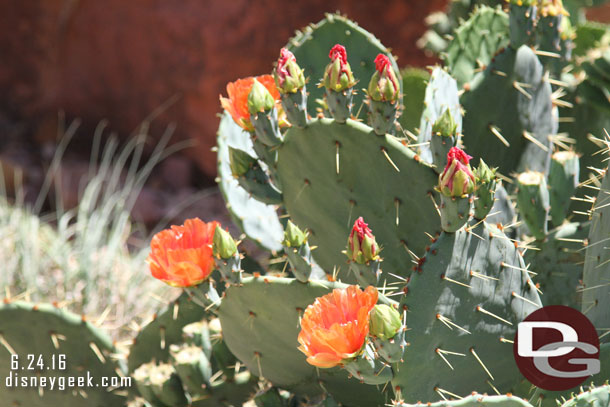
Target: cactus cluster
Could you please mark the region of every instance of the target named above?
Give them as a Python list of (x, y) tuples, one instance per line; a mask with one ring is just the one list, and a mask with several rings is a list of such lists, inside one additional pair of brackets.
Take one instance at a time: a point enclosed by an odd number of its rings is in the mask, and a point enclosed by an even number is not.
[[(502, 404), (541, 405), (563, 396), (565, 404), (607, 403), (607, 385), (570, 397), (570, 392), (554, 393), (532, 388), (520, 375), (513, 358), (512, 344), (518, 322), (543, 305), (562, 304), (581, 308), (601, 330), (608, 323), (605, 256), (604, 199), (608, 185), (581, 172), (582, 142), (560, 134), (561, 115), (570, 103), (559, 98), (571, 91), (563, 76), (574, 37), (565, 33), (567, 17), (559, 3), (511, 2), (506, 10), (480, 6), (447, 43), (446, 67), (435, 67), (423, 88), (424, 75), (408, 70), (403, 80), (391, 53), (372, 36), (345, 18), (334, 14), (297, 34), (281, 52), (272, 76), (278, 91), (267, 89), (269, 79), (259, 76), (247, 90), (247, 113), (237, 119), (231, 110), (222, 117), (219, 132), (219, 164), (223, 186), (231, 182), (238, 193), (225, 194), (229, 208), (244, 206), (243, 201), (264, 205), (247, 216), (271, 219), (255, 229), (242, 228), (246, 236), (273, 250), (272, 257), (285, 260), (285, 268), (247, 273), (239, 267), (242, 256), (228, 233), (217, 227), (212, 251), (220, 274), (212, 281), (187, 289), (188, 299), (218, 317), (227, 348), (259, 383), (251, 398), (260, 406), (319, 405), (374, 406), (425, 402), (447, 404)], [(201, 350), (173, 344), (184, 358), (164, 356), (163, 368), (180, 378), (185, 394), (192, 385), (182, 372), (184, 360), (199, 364)], [(581, 223), (576, 219), (574, 200), (598, 201)], [(418, 105), (419, 127), (401, 119), (405, 106)], [(573, 198), (585, 188), (600, 188), (600, 197)], [(605, 381), (605, 368), (585, 385)], [(602, 365), (608, 362), (608, 347), (602, 344)], [(157, 360), (142, 369), (160, 369)], [(492, 391), (506, 396), (479, 396)], [(586, 80), (604, 84), (590, 75)]]
[[(574, 220), (574, 195), (582, 191), (581, 140), (573, 140), (559, 133), (560, 111), (570, 105), (559, 98), (568, 90), (554, 52), (564, 64), (570, 62), (570, 40), (558, 23), (566, 14), (542, 4), (514, 2), (509, 11), (480, 6), (448, 42), (446, 68), (434, 67), (424, 90), (410, 100), (407, 86), (416, 90), (420, 74), (408, 70), (408, 80), (401, 80), (391, 55), (375, 39), (336, 14), (298, 34), (281, 53), (274, 75), (290, 127), (259, 126), (252, 114), (253, 131), (233, 134), (254, 149), (230, 148), (231, 175), (253, 200), (273, 204), (286, 222), (282, 249), (287, 266), (281, 276), (255, 274), (229, 286), (216, 307), (228, 346), (253, 374), (312, 403), (339, 403), (349, 406), (414, 403), (460, 398), (472, 392), (510, 394), (488, 399), (490, 403), (526, 403), (511, 392), (538, 404), (563, 395), (538, 391), (531, 394), (515, 365), (511, 345), (518, 322), (542, 305), (566, 304), (589, 312), (584, 302), (588, 295), (602, 296), (588, 302), (601, 305), (608, 295), (600, 283), (608, 269), (600, 256), (602, 272), (583, 280), (583, 271), (593, 239), (603, 248), (603, 224), (598, 221), (595, 236), (590, 222)], [(333, 318), (347, 318), (343, 323), (361, 325), (344, 306), (343, 317), (335, 315), (334, 301), (350, 292), (354, 284), (379, 290), (379, 304), (369, 311), (369, 331), (352, 352), (350, 334), (333, 334)], [(402, 127), (404, 105), (422, 104), (419, 129)], [(237, 129), (230, 115), (221, 119), (221, 129)], [(273, 391), (265, 393), (279, 405), (286, 405), (286, 400)], [(263, 110), (266, 117), (279, 117), (270, 101)], [(310, 274), (314, 261), (321, 266), (326, 278)], [(362, 49), (379, 47), (362, 62)], [(594, 389), (602, 401), (607, 388)], [(318, 61), (328, 51), (331, 62)], [(605, 371), (592, 379), (603, 382)], [(345, 31), (329, 30), (336, 25), (344, 26)], [(480, 404), (483, 396), (470, 396)], [(598, 313), (608, 318), (604, 306)]]

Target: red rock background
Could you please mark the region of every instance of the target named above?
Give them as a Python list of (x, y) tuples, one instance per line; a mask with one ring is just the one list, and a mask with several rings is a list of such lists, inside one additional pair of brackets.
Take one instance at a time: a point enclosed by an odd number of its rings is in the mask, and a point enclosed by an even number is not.
[(447, 0), (387, 0), (382, 3), (344, 0), (333, 1), (221, 0), (0, 0), (0, 111), (4, 117), (26, 123), (23, 134), (39, 143), (55, 138), (57, 111), (64, 110), (68, 118), (80, 117), (84, 122), (75, 145), (86, 148), (91, 139), (92, 130), (101, 119), (108, 119), (113, 130), (126, 137), (152, 112), (172, 98), (175, 102), (153, 122), (152, 133), (158, 136), (169, 122), (177, 125), (174, 140), (192, 139), (195, 145), (186, 152), (196, 167), (211, 180), (215, 174), (215, 155), (209, 150), (213, 145), (220, 110), (218, 99), (228, 81), (253, 74), (269, 72), (280, 48), (295, 30), (323, 18), (324, 13), (339, 10), (373, 33), (398, 56), (400, 65), (425, 65), (432, 62), (414, 44), (425, 30), (424, 19), (430, 12), (442, 9)]

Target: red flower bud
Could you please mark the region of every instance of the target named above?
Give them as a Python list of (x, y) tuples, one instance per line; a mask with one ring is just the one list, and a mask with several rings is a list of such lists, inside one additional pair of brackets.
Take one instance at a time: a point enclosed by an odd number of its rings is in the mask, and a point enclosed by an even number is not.
[(383, 74), (383, 71), (387, 68), (391, 69), (391, 63), (389, 59), (386, 55), (382, 54), (378, 54), (374, 61), (375, 63), (376, 70), (381, 74)]
[(274, 77), (279, 91), (283, 93), (294, 93), (305, 86), (305, 79), (303, 71), (298, 65), (296, 61), (296, 56), (286, 48), (282, 48), (280, 52), (280, 56), (277, 62), (277, 66), (274, 72)]
[(462, 150), (456, 147), (452, 147), (447, 154), (447, 164), (443, 172), (439, 177), (439, 188), (442, 193), (448, 196), (460, 197), (472, 193), (474, 189), (475, 178), (468, 161), (473, 157), (468, 155)]
[(369, 83), (368, 89), (368, 93), (372, 100), (377, 101), (387, 101), (394, 102), (399, 98), (400, 86), (397, 76), (392, 67), (390, 59), (385, 54), (378, 54), (374, 61), (375, 63), (376, 71), (373, 75)]
[(341, 64), (343, 65), (347, 63), (347, 56), (345, 47), (339, 44), (337, 44), (330, 50), (329, 54), (329, 58), (333, 61), (337, 59), (338, 58), (340, 58)]
[(339, 44), (337, 44), (329, 51), (329, 57), (332, 61), (326, 67), (323, 80), (320, 86), (324, 86), (328, 89), (339, 92), (352, 87), (356, 84), (351, 68), (347, 60), (346, 48)]
[(348, 239), (347, 256), (353, 261), (360, 264), (366, 263), (372, 260), (377, 260), (379, 256), (378, 257), (379, 248), (376, 242), (373, 234), (367, 223), (366, 224), (361, 216), (354, 223), (352, 230)]

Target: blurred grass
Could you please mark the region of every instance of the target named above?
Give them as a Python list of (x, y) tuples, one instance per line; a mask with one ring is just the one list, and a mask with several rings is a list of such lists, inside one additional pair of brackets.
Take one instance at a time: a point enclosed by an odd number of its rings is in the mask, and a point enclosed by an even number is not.
[[(101, 122), (95, 133), (88, 173), (83, 182), (77, 207), (65, 210), (61, 197), (60, 184), (63, 155), (79, 124), (76, 120), (64, 130), (60, 128), (61, 137), (35, 203), (26, 205), (19, 174), (15, 175), (16, 192), (14, 197), (9, 197), (4, 186), (4, 175), (0, 172), (0, 262), (2, 266), (0, 285), (7, 296), (24, 298), (36, 302), (57, 302), (89, 317), (103, 319), (107, 328), (127, 326), (140, 318), (146, 317), (159, 308), (159, 302), (177, 292), (151, 277), (145, 260), (148, 253), (148, 239), (132, 239), (137, 227), (129, 217), (138, 195), (155, 166), (166, 157), (182, 147), (178, 145), (166, 146), (174, 129), (169, 127), (161, 140), (155, 147), (147, 160), (143, 160), (148, 128), (147, 122), (143, 123), (126, 145), (121, 146), (113, 136), (103, 143), (102, 138), (106, 124)], [(127, 331), (115, 331), (113, 337), (118, 338), (127, 336)], [(42, 207), (52, 201), (52, 210), (41, 213)]]

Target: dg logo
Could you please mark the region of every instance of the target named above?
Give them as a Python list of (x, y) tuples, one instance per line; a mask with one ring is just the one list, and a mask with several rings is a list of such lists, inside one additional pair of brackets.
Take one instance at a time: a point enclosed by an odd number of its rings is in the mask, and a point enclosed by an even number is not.
[(522, 322), (518, 326), (513, 349), (516, 362), (522, 374), (533, 384), (545, 390), (558, 391), (567, 390), (578, 386), (590, 376), (599, 373), (600, 369), (599, 354), (599, 341), (595, 328), (585, 315), (572, 308), (558, 305), (544, 307), (532, 313)]

